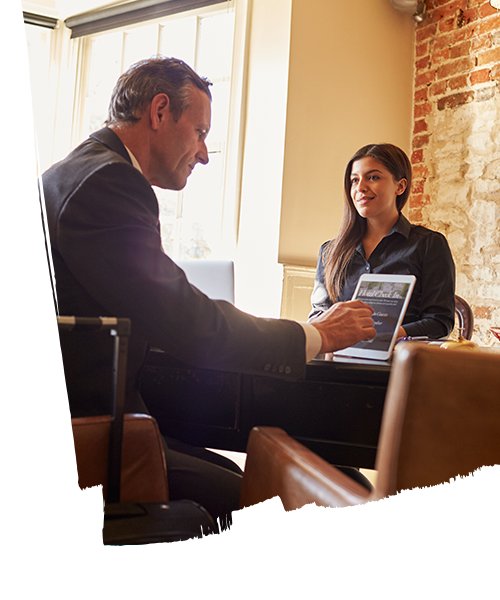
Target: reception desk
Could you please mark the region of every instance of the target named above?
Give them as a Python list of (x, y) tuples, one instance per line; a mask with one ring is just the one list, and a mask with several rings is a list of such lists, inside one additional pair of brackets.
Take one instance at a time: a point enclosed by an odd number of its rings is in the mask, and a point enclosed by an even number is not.
[(245, 451), (249, 431), (256, 425), (280, 426), (295, 438), (332, 463), (373, 469), (385, 396), (390, 370), (389, 364), (369, 364), (323, 360), (315, 360), (307, 365), (305, 381), (287, 381), (278, 378), (192, 368), (176, 361), (160, 351), (152, 350), (149, 355), (141, 378), (141, 391), (151, 413), (157, 420), (163, 434), (195, 445), (237, 451)]

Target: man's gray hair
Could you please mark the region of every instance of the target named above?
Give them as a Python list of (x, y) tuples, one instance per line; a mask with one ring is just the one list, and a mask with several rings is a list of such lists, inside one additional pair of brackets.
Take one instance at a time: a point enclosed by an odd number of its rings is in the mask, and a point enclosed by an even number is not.
[(181, 114), (189, 102), (189, 88), (193, 85), (204, 91), (211, 100), (211, 95), (209, 87), (211, 83), (208, 79), (199, 76), (194, 70), (181, 60), (168, 57), (157, 57), (139, 61), (131, 66), (119, 78), (113, 90), (108, 110), (107, 125), (123, 122), (133, 123), (138, 121), (144, 109), (157, 93), (165, 93), (170, 98), (170, 108), (175, 120), (179, 119)]

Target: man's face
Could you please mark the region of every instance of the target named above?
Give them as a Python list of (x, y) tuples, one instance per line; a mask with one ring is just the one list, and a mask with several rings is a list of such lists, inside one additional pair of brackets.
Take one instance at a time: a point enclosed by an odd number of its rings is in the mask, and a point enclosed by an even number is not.
[(148, 172), (148, 179), (151, 184), (165, 189), (180, 190), (184, 188), (188, 178), (197, 163), (207, 164), (209, 159), (205, 139), (210, 129), (211, 119), (211, 104), (208, 95), (202, 90), (193, 85), (190, 89), (188, 106), (184, 110), (179, 119), (175, 121), (169, 108), (163, 113), (151, 142), (150, 151), (150, 162)]

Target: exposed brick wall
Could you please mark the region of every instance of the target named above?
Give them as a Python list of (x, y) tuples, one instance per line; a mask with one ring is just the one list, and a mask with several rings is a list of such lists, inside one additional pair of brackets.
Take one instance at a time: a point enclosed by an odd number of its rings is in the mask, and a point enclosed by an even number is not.
[(467, 299), (473, 308), (475, 317), (474, 340), (484, 345), (498, 345), (488, 330), (489, 325), (500, 326), (500, 67), (500, 11), (485, 0), (427, 0), (427, 17), (416, 28), (414, 118), (412, 153), (414, 180), (409, 208), (410, 220), (440, 231), (448, 237), (457, 268), (457, 293)]

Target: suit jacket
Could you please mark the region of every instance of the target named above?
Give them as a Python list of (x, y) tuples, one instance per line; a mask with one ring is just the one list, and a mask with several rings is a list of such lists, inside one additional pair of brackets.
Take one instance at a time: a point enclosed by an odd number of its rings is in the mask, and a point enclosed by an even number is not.
[[(45, 172), (42, 179), (55, 277), (59, 315), (129, 317), (132, 323), (128, 360), (127, 411), (145, 411), (136, 387), (138, 376), (148, 345), (160, 348), (175, 358), (194, 366), (294, 378), (303, 378), (305, 366), (305, 337), (301, 325), (292, 321), (258, 318), (244, 313), (226, 301), (213, 301), (188, 283), (183, 271), (163, 252), (160, 238), (158, 201), (148, 181), (131, 163), (128, 152), (112, 130), (105, 128), (93, 134), (65, 158)], [(107, 413), (110, 393), (110, 341), (107, 349), (90, 334), (77, 336), (72, 335), (61, 341), (71, 411), (73, 416)]]

